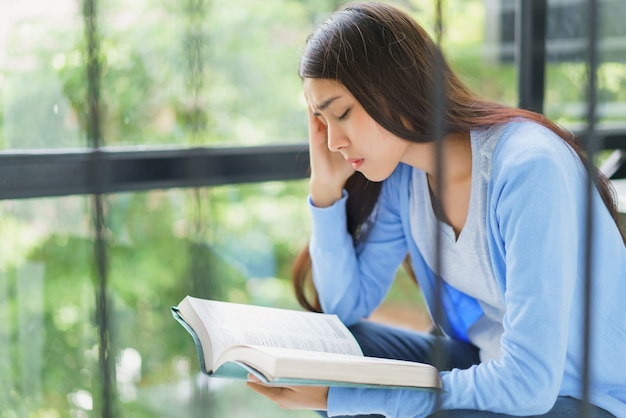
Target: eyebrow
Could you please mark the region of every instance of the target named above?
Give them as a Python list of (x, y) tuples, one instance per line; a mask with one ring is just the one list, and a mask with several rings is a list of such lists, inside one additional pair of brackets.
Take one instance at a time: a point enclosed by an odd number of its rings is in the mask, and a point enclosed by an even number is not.
[(318, 106), (318, 110), (321, 111), (325, 109), (334, 101), (340, 98), (341, 97), (339, 94), (338, 96), (334, 96), (329, 98), (324, 101)]

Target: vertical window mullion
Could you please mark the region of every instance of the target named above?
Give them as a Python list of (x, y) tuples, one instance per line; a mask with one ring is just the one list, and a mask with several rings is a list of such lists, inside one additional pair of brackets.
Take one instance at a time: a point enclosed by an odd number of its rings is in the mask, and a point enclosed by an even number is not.
[(110, 302), (108, 296), (108, 264), (106, 246), (104, 205), (105, 175), (105, 164), (101, 150), (103, 143), (101, 124), (100, 84), (101, 80), (101, 57), (98, 27), (98, 17), (97, 0), (85, 0), (83, 7), (83, 14), (85, 26), (86, 48), (87, 96), (87, 140), (92, 149), (92, 160), (87, 174), (94, 192), (92, 199), (92, 213), (94, 233), (94, 257), (96, 281), (96, 314), (98, 333), (98, 354), (100, 373), (101, 404), (100, 409), (103, 418), (115, 418), (115, 390), (114, 361), (115, 357), (112, 352), (112, 337), (110, 319)]
[(546, 38), (547, 0), (518, 0), (517, 9), (516, 30), (517, 46), (516, 50), (518, 73), (518, 107), (541, 113), (543, 112), (545, 84), (546, 51)]
[(583, 404), (581, 412), (581, 418), (591, 416), (591, 407), (589, 403), (589, 392), (592, 369), (591, 359), (592, 323), (592, 316), (591, 307), (593, 296), (593, 280), (592, 251), (593, 244), (592, 240), (593, 234), (593, 197), (592, 193), (595, 181), (594, 156), (597, 150), (598, 141), (595, 134), (597, 116), (596, 111), (596, 104), (597, 98), (596, 89), (598, 62), (598, 7), (597, 0), (588, 0), (588, 15), (589, 29), (587, 67), (587, 122), (585, 134), (583, 138), (587, 157), (586, 165), (587, 165), (586, 215), (584, 235), (586, 239), (584, 258), (584, 276), (585, 280), (584, 303), (583, 338), (581, 342), (583, 349), (583, 366), (581, 387)]
[[(435, 213), (439, 216), (443, 213), (441, 201), (443, 195), (444, 173), (443, 150), (443, 139), (445, 131), (444, 120), (445, 99), (447, 93), (445, 89), (446, 85), (444, 78), (442, 42), (443, 34), (443, 23), (442, 0), (435, 0), (436, 11), (435, 32), (435, 40), (439, 53), (436, 57), (435, 70), (435, 88), (433, 92), (434, 114), (433, 138), (435, 138), (436, 144), (435, 178), (437, 178), (435, 195), (439, 197), (433, 201)], [(442, 295), (443, 288), (441, 273), (443, 264), (442, 253), (442, 229), (437, 227), (435, 238), (435, 303), (433, 317), (435, 324), (440, 324), (444, 315)], [(447, 367), (443, 350), (442, 337), (437, 333), (433, 350), (433, 365), (440, 370), (446, 370)], [(436, 392), (435, 404), (436, 418), (445, 417), (446, 412), (441, 410), (441, 401), (439, 392)]]

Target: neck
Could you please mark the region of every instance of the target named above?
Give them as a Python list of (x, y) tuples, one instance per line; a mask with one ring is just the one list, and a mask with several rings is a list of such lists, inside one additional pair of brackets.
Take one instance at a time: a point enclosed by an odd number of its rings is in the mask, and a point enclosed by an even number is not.
[[(429, 183), (432, 188), (436, 189), (441, 176), (444, 182), (444, 185), (464, 182), (471, 178), (472, 166), (472, 158), (470, 138), (469, 133), (451, 133), (444, 137), (439, 145), (435, 142), (420, 144), (415, 144), (407, 153), (403, 162), (422, 170), (428, 175)], [(437, 159), (438, 146), (440, 146), (442, 170), (437, 170)]]
[(441, 143), (441, 170), (437, 170), (437, 153), (438, 144), (433, 142), (428, 144), (422, 151), (421, 158), (418, 162), (421, 166), (415, 166), (424, 170), (427, 174), (429, 189), (434, 212), (439, 219), (452, 227), (458, 237), (465, 224), (468, 214), (471, 195), (472, 161), (471, 143), (469, 133), (457, 133), (446, 136)]

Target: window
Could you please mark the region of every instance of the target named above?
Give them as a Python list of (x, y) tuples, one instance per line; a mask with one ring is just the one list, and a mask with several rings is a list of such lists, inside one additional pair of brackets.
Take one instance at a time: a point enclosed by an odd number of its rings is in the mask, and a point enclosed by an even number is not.
[[(290, 262), (308, 239), (306, 109), (297, 72), (298, 55), (312, 26), (344, 2), (332, 0), (184, 0), (101, 1), (92, 16), (88, 10), (95, 2), (26, 0), (0, 3), (0, 303), (0, 404), (6, 416), (65, 417), (289, 416), (314, 417), (313, 413), (284, 411), (246, 389), (241, 382), (211, 381), (200, 375), (191, 339), (170, 316), (169, 309), (187, 294), (295, 308), (289, 284)], [(514, 2), (502, 0), (473, 0), (445, 4), (443, 48), (451, 63), (473, 90), (488, 98), (513, 105), (519, 101), (518, 65), (513, 57)], [(610, 148), (624, 147), (623, 106), (625, 102), (624, 43), (618, 0), (601, 1), (607, 30), (601, 34), (603, 57), (598, 73), (601, 122), (614, 128)], [(548, 115), (573, 128), (583, 125), (585, 59), (558, 52), (563, 50), (548, 31), (545, 102)], [(435, 2), (398, 1), (434, 34)], [(580, 1), (549, 1), (548, 23), (571, 19)], [(403, 277), (390, 296), (411, 309), (422, 310), (412, 285)], [(94, 35), (99, 73), (89, 80), (88, 35)], [(406, 321), (394, 312), (381, 309), (379, 318)], [(91, 119), (88, 106), (97, 97), (101, 113)], [(100, 137), (97, 145), (91, 129), (97, 121)], [(411, 317), (409, 326), (429, 326)], [(102, 225), (93, 220), (102, 208)], [(91, 20), (96, 23), (91, 32), (84, 25)]]

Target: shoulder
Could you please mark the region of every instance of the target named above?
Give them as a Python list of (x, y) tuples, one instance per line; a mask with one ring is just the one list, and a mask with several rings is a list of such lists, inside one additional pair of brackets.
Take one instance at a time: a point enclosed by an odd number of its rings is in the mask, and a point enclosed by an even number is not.
[(554, 132), (542, 125), (532, 121), (518, 120), (507, 123), (501, 130), (501, 135), (494, 149), (492, 157), (492, 179), (520, 171), (529, 176), (534, 172), (547, 174), (552, 171), (567, 172), (571, 175), (575, 173), (581, 174), (583, 168), (581, 160), (570, 146)]
[(536, 122), (516, 121), (506, 125), (493, 152), (492, 159), (492, 168), (489, 183), (490, 206), (500, 211), (516, 212), (522, 208), (525, 210), (545, 208), (546, 202), (567, 201), (569, 205), (575, 205), (579, 202), (586, 183), (586, 173), (584, 165), (574, 150), (560, 137), (554, 132)]
[(552, 158), (570, 160), (575, 160), (578, 158), (572, 148), (561, 138), (556, 133), (544, 126), (533, 121), (523, 120), (516, 120), (508, 123), (503, 126), (501, 130), (501, 136), (494, 150), (493, 156), (494, 162), (504, 161), (508, 163), (514, 163), (515, 161), (524, 162), (538, 158)]

